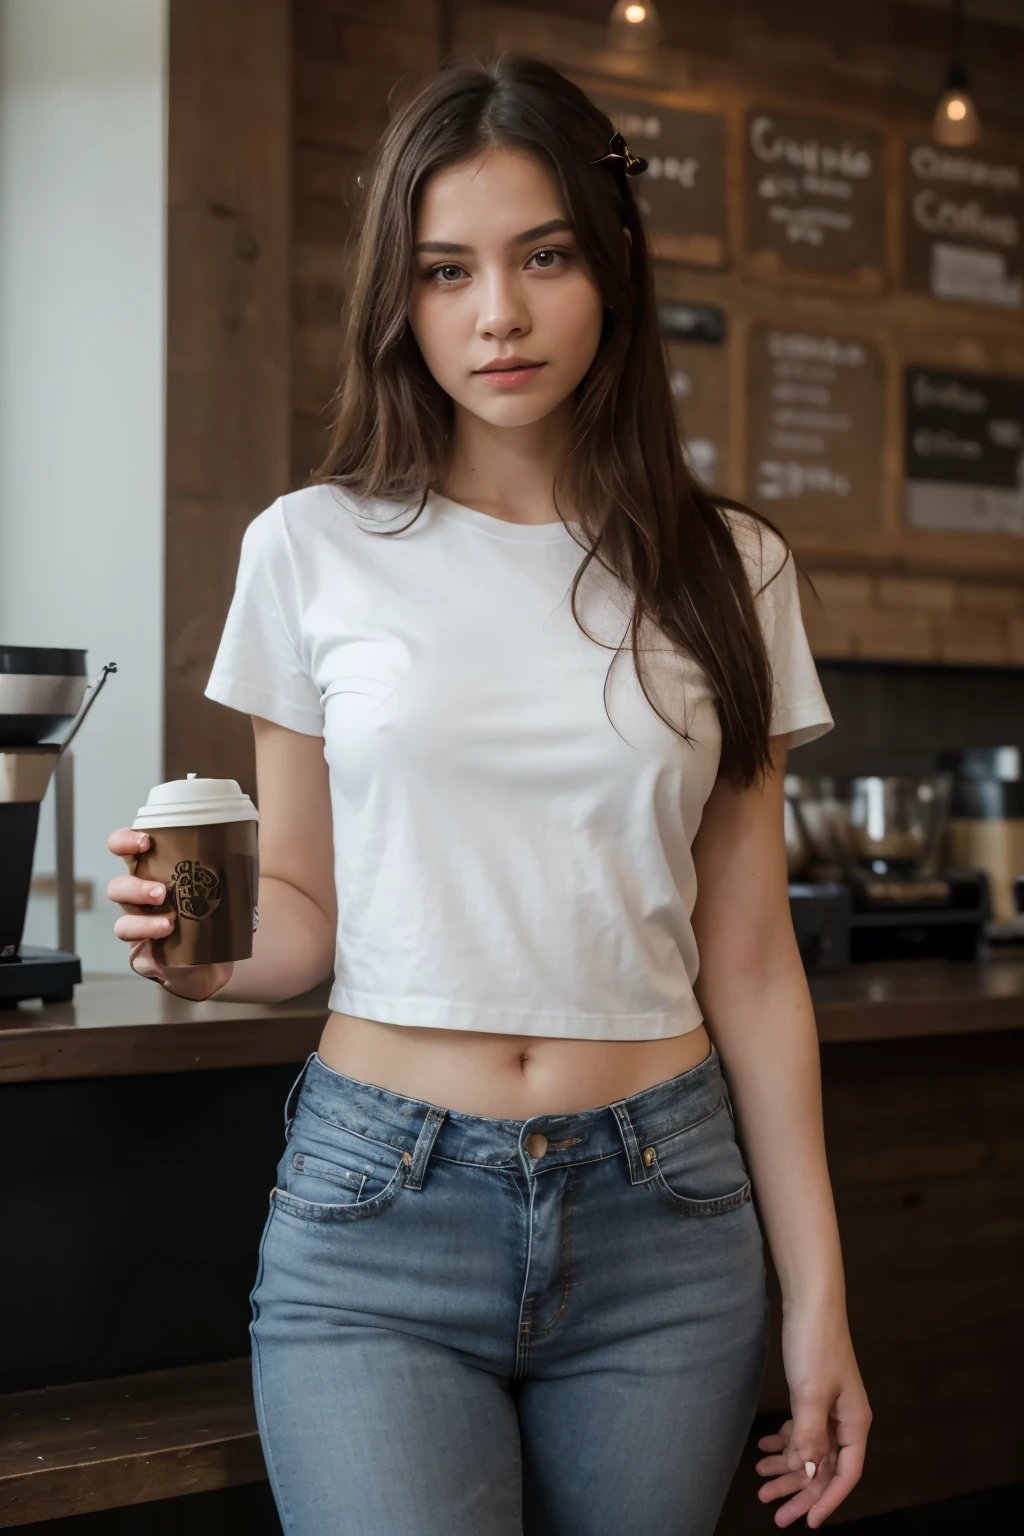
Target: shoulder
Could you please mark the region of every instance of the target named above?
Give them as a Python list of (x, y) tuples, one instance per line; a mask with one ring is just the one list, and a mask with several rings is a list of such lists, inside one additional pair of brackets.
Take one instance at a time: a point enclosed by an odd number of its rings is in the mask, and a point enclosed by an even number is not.
[(332, 532), (342, 534), (366, 516), (372, 503), (362, 500), (346, 489), (327, 483), (317, 483), (306, 486), (282, 496), (268, 512), (278, 511), (281, 533), (293, 543), (300, 543), (309, 538)]
[(378, 520), (382, 503), (372, 498), (363, 498), (342, 487), (325, 483), (315, 483), (283, 495), (248, 523), (243, 538), (244, 549), (249, 556), (273, 557), (274, 553), (288, 553), (299, 556), (311, 551), (322, 550), (324, 540), (342, 542), (361, 528)]
[(718, 509), (731, 532), (755, 595), (781, 572), (791, 558), (791, 552), (785, 540), (768, 525), (748, 511), (721, 505)]

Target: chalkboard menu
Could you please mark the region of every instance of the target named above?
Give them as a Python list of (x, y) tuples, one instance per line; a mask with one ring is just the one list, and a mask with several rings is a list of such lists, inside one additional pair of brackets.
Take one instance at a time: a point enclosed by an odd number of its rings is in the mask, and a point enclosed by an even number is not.
[(727, 357), (724, 345), (726, 325), (724, 312), (716, 306), (699, 304), (663, 303), (659, 305), (659, 319), (665, 343), (667, 367), (684, 452), (693, 471), (708, 489), (729, 493), (729, 398)]
[(698, 267), (723, 267), (728, 257), (725, 184), (726, 126), (724, 117), (718, 112), (670, 108), (649, 99), (590, 91), (592, 98), (625, 137), (632, 153), (648, 159), (648, 170), (630, 179), (655, 256)]
[(1020, 309), (1022, 305), (1024, 198), (1024, 162), (975, 150), (954, 150), (924, 141), (908, 143), (905, 170), (904, 236), (904, 286), (943, 299)]
[(670, 300), (657, 302), (659, 327), (664, 336), (689, 341), (697, 341), (718, 344), (726, 339), (726, 313), (717, 305)]
[(996, 376), (912, 366), (906, 370), (906, 519), (912, 527), (936, 530), (959, 530), (1024, 535), (1024, 378)]
[(748, 368), (747, 495), (781, 523), (825, 530), (861, 530), (879, 526), (882, 519), (882, 472), (884, 416), (884, 361), (877, 347), (868, 339), (758, 324), (750, 330)]
[(745, 140), (745, 203), (746, 249), (753, 269), (763, 274), (792, 270), (855, 277), (868, 287), (880, 288), (885, 280), (885, 141), (881, 133), (840, 121), (753, 107), (747, 114)]

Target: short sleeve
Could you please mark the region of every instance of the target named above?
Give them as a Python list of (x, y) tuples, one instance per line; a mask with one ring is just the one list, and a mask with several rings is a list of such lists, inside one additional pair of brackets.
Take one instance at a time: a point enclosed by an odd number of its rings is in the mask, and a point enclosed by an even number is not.
[(834, 722), (815, 667), (802, 618), (795, 563), (790, 551), (774, 532), (747, 515), (730, 511), (728, 516), (752, 586), (773, 677), (773, 698), (769, 735), (788, 734), (790, 750), (818, 738), (833, 728)]
[(252, 521), (243, 537), (234, 593), (205, 695), (218, 703), (271, 721), (302, 734), (322, 736), (324, 720), (320, 694), (304, 658), (300, 606), (291, 549), (280, 500)]

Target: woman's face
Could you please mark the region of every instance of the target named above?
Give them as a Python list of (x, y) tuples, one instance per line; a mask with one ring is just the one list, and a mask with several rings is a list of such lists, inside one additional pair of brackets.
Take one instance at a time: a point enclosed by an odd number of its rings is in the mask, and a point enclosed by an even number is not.
[[(416, 225), (408, 319), (429, 371), (456, 404), (495, 426), (520, 427), (542, 420), (572, 394), (590, 367), (599, 345), (603, 315), (602, 298), (571, 226), (557, 186), (548, 170), (530, 155), (501, 146), (434, 174), (423, 191)], [(526, 360), (527, 368), (500, 371), (501, 362)]]

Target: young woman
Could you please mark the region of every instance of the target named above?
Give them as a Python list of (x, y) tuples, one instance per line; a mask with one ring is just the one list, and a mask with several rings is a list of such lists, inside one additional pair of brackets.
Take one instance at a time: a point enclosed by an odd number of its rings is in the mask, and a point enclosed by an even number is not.
[[(712, 1531), (755, 1412), (767, 1344), (762, 1219), (782, 1286), (791, 1419), (759, 1445), (776, 1523), (820, 1525), (859, 1478), (870, 1415), (847, 1329), (840, 1248), (823, 1147), (817, 1035), (787, 902), (782, 785), (786, 751), (832, 726), (802, 626), (792, 558), (770, 525), (699, 486), (682, 457), (659, 336), (652, 273), (630, 179), (644, 168), (585, 94), (544, 63), (508, 56), (441, 72), (393, 119), (371, 170), (348, 290), (345, 358), (333, 444), (320, 482), (278, 500), (246, 530), (233, 601), (207, 695), (253, 716), (260, 814), (260, 924), (251, 961), (199, 970), (162, 970), (150, 948), (174, 920), (146, 913), (163, 895), (124, 875), (109, 886), (133, 968), (186, 998), (286, 999), (334, 973), (330, 1018), (286, 1105), (286, 1136), (252, 1294), (255, 1396), (270, 1479), (287, 1536), (704, 1536)], [(109, 846), (130, 859), (147, 838), (122, 829)]]

